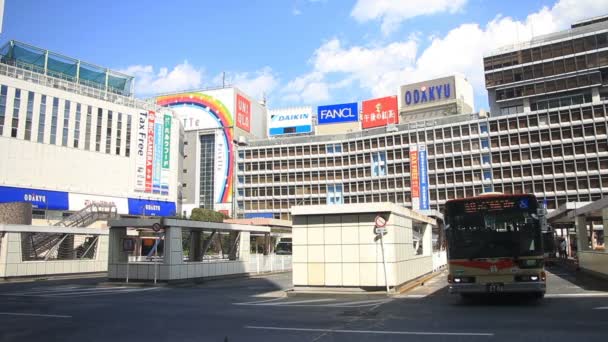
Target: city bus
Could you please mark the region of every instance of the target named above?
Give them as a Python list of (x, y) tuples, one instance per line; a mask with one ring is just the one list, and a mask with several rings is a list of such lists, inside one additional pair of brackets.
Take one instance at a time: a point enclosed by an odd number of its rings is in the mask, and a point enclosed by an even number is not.
[(542, 244), (542, 230), (536, 197), (528, 194), (508, 195), (493, 193), (470, 198), (450, 200), (445, 203), (445, 227), (448, 246), (448, 274), (449, 292), (466, 297), (476, 294), (503, 293), (529, 293), (540, 299), (544, 297), (546, 289), (546, 275), (544, 269), (544, 252)]

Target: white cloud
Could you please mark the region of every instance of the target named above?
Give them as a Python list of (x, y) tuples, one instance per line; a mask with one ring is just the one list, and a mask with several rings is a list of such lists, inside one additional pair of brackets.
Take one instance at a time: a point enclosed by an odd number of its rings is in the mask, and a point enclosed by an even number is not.
[[(226, 83), (237, 87), (253, 98), (260, 100), (266, 95), (267, 96), (277, 88), (279, 81), (276, 75), (275, 75), (270, 67), (266, 67), (254, 72), (230, 72), (226, 73)], [(213, 83), (219, 85), (222, 83), (222, 75), (220, 74), (214, 78)]]
[(135, 77), (135, 93), (140, 96), (146, 96), (163, 93), (192, 89), (200, 87), (202, 83), (203, 71), (195, 68), (186, 61), (175, 66), (170, 70), (166, 67), (161, 67), (157, 73), (152, 65), (136, 65), (130, 66), (120, 71), (124, 73)]
[[(319, 90), (314, 94), (326, 101), (331, 97), (330, 91), (342, 85), (356, 81), (363, 92), (376, 96), (386, 96), (396, 94), (399, 85), (457, 73), (463, 73), (472, 84), (477, 95), (485, 95), (485, 84), (483, 70), (483, 55), (505, 45), (522, 42), (536, 36), (567, 28), (575, 21), (603, 13), (608, 6), (608, 0), (561, 0), (550, 8), (544, 7), (520, 21), (509, 17), (498, 16), (484, 26), (477, 23), (462, 24), (442, 36), (433, 35), (426, 49), (419, 50), (419, 35), (411, 35), (408, 39), (377, 46), (344, 46), (340, 40), (334, 39), (322, 44), (313, 54), (311, 60), (313, 70), (289, 83), (286, 89), (289, 96), (285, 99), (296, 100), (308, 87)], [(386, 6), (385, 2), (381, 2), (381, 7)], [(319, 82), (325, 86), (319, 87)]]
[(454, 13), (462, 9), (468, 0), (403, 0), (399, 1), (395, 0), (358, 0), (351, 12), (351, 16), (360, 22), (365, 22), (373, 20), (381, 20), (381, 29), (384, 34), (388, 34), (394, 31), (402, 22), (414, 17), (424, 15), (429, 15), (444, 12)]
[(292, 15), (297, 16), (301, 15), (302, 13), (302, 11), (297, 8), (293, 8), (292, 11)]

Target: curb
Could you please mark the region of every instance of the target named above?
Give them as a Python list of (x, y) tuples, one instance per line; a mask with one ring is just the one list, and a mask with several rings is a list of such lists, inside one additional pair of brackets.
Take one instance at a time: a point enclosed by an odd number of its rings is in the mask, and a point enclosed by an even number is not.
[(399, 287), (395, 294), (398, 295), (398, 294), (402, 294), (422, 285), (429, 280), (437, 276), (443, 272), (443, 270), (441, 270), (425, 275), (424, 275), (407, 283), (406, 283)]

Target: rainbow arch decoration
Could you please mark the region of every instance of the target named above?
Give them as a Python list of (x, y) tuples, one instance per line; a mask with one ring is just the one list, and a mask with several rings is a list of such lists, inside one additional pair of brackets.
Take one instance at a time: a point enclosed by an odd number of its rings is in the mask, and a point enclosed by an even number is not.
[(197, 107), (209, 113), (217, 119), (223, 129), (228, 163), (224, 177), (224, 183), (222, 187), (221, 195), (215, 198), (219, 198), (221, 203), (231, 203), (232, 199), (234, 167), (234, 145), (233, 147), (234, 135), (233, 131), (234, 123), (233, 116), (223, 103), (214, 97), (204, 94), (195, 92), (182, 93), (156, 97), (156, 104), (167, 107), (193, 106)]

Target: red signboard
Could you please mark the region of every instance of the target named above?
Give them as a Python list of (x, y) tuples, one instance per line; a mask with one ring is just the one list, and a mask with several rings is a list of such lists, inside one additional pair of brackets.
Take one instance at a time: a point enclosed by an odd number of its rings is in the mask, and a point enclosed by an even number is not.
[(386, 97), (368, 100), (362, 102), (362, 129), (385, 126), (389, 124), (399, 124), (397, 96), (390, 96)]
[(238, 94), (236, 96), (236, 126), (250, 133), (251, 110), (250, 101), (246, 98)]
[(146, 192), (152, 192), (153, 165), (154, 153), (154, 142), (155, 128), (154, 130), (155, 122), (155, 117), (156, 113), (153, 111), (149, 111), (148, 120), (148, 128), (146, 156), (146, 163), (145, 184), (145, 188)]

